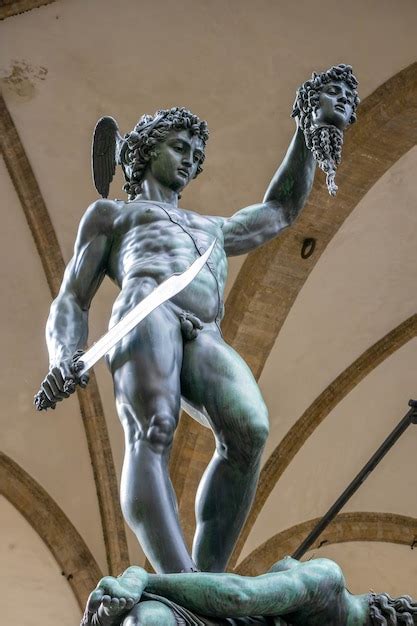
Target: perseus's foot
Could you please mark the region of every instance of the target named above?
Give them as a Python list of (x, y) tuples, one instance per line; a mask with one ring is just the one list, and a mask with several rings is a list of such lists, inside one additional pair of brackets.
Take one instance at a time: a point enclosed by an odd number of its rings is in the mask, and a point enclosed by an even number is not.
[(84, 614), (81, 622), (81, 626), (119, 626), (124, 618), (139, 601), (146, 584), (147, 574), (142, 568), (130, 567), (122, 576), (115, 578), (109, 576), (102, 579), (98, 584), (95, 590), (90, 594)]

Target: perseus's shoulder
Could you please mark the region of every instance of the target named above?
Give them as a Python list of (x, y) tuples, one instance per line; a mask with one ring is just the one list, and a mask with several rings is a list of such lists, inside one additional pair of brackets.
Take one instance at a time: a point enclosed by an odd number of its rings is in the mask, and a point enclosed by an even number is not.
[(221, 216), (204, 215), (205, 219), (209, 221), (218, 236), (224, 237), (224, 227), (228, 219)]
[(99, 199), (91, 204), (87, 209), (81, 220), (79, 230), (79, 236), (88, 239), (100, 235), (110, 236), (113, 232), (115, 222), (121, 211), (121, 206), (125, 203), (118, 201), (114, 201), (106, 199)]
[(224, 228), (223, 227), (226, 222), (228, 218), (223, 217), (221, 216), (205, 215), (204, 217), (210, 221), (214, 225), (220, 228)]

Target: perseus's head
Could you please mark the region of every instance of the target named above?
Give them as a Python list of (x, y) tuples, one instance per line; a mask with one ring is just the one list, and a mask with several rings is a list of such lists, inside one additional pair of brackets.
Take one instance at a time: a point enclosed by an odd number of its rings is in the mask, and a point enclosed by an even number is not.
[(335, 195), (337, 188), (334, 181), (336, 169), (340, 162), (343, 142), (343, 132), (348, 126), (356, 121), (356, 110), (359, 103), (357, 88), (358, 82), (353, 74), (351, 65), (340, 64), (320, 73), (313, 73), (311, 79), (302, 84), (298, 90), (292, 113), (292, 116), (298, 118), (300, 128), (303, 130), (307, 147), (311, 149), (320, 167), (327, 175), (327, 184), (330, 194)]
[(392, 598), (387, 594), (372, 594), (370, 596), (370, 612), (371, 622), (373, 626), (394, 626), (401, 624), (408, 626), (417, 626), (417, 603), (408, 596), (404, 596), (396, 598)]
[[(154, 115), (143, 115), (131, 132), (125, 135), (125, 141), (120, 157), (126, 180), (124, 189), (132, 199), (141, 192), (145, 174), (148, 168), (154, 166), (159, 176), (168, 176), (168, 184), (177, 185), (179, 192), (189, 181), (189, 177), (194, 178), (201, 173), (205, 154), (205, 147), (209, 136), (207, 123), (183, 107), (173, 107), (175, 108), (158, 110)], [(180, 167), (176, 168), (175, 159), (180, 160), (180, 150), (186, 151), (188, 144), (193, 146), (193, 153), (188, 173)]]

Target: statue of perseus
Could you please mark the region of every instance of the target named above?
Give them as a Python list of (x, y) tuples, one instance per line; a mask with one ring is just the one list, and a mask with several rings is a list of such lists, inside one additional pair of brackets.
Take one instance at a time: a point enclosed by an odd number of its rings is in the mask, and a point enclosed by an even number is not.
[[(41, 388), (50, 408), (74, 391), (76, 384), (86, 386), (89, 374), (79, 374), (88, 331), (88, 311), (93, 297), (106, 274), (120, 289), (109, 324), (113, 326), (167, 278), (184, 270), (215, 241), (212, 255), (195, 279), (180, 293), (154, 310), (106, 355), (113, 379), (117, 410), (124, 429), (126, 446), (121, 483), (121, 501), (123, 514), (157, 573), (205, 571), (223, 572), (252, 504), (258, 479), (261, 456), (268, 433), (267, 410), (254, 377), (242, 359), (223, 339), (220, 328), (228, 256), (245, 254), (277, 236), (295, 221), (311, 192), (317, 161), (328, 175), (329, 191), (335, 193), (334, 173), (340, 158), (342, 132), (354, 121), (358, 98), (351, 66), (340, 65), (315, 75), (300, 88), (293, 112), (296, 122), (296, 131), (284, 159), (274, 175), (261, 203), (246, 207), (227, 218), (204, 215), (178, 207), (178, 198), (188, 183), (201, 173), (208, 139), (208, 124), (186, 109), (177, 107), (142, 116), (134, 130), (122, 138), (113, 119), (104, 117), (97, 126), (93, 152), (96, 186), (105, 197), (117, 162), (123, 167), (128, 201), (101, 199), (90, 205), (80, 224), (73, 256), (66, 269), (59, 295), (52, 304), (46, 330), (50, 366)], [(216, 439), (216, 450), (199, 487), (196, 508), (196, 532), (191, 556), (179, 524), (175, 497), (168, 471), (168, 462), (182, 397), (191, 416), (209, 425)]]
[(140, 567), (131, 567), (118, 578), (106, 577), (102, 579), (88, 600), (81, 626), (361, 626), (376, 626), (417, 625), (417, 604), (408, 595), (393, 599), (387, 594), (368, 593), (361, 595), (352, 595), (347, 589), (342, 571), (332, 560), (320, 558), (303, 562), (287, 557), (274, 565), (266, 574), (255, 577), (245, 577), (226, 573), (148, 574)]

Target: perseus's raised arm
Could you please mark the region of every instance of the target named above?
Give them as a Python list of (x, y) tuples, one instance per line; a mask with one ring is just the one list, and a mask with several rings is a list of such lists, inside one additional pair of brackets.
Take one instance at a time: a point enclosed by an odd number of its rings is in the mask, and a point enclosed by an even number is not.
[(88, 312), (91, 301), (106, 273), (106, 263), (111, 244), (111, 231), (113, 203), (106, 200), (100, 200), (89, 207), (80, 224), (72, 258), (65, 271), (59, 294), (52, 303), (46, 327), (46, 337), (49, 355), (49, 371), (42, 384), (42, 389), (51, 405), (69, 395), (65, 386), (65, 380), (74, 379), (72, 360), (76, 352), (85, 347), (88, 333)]
[(297, 129), (283, 162), (273, 177), (264, 197), (263, 202), (243, 209), (222, 222), (225, 238), (226, 254), (233, 255), (245, 253), (273, 238), (284, 228), (291, 224), (304, 206), (313, 185), (316, 162), (326, 175), (326, 183), (329, 193), (334, 196), (338, 190), (335, 181), (336, 170), (341, 160), (344, 130), (356, 120), (356, 110), (359, 103), (357, 88), (358, 83), (350, 65), (340, 64), (320, 73), (314, 72), (311, 78), (301, 85), (297, 92), (292, 114), (297, 119)]
[(242, 254), (250, 251), (277, 236), (280, 231), (292, 224), (305, 204), (312, 187), (316, 166), (316, 162), (311, 151), (307, 148), (302, 130), (298, 126), (283, 161), (274, 175), (267, 189), (262, 202), (242, 209), (229, 218), (224, 220), (223, 225), (226, 253), (230, 256)]

